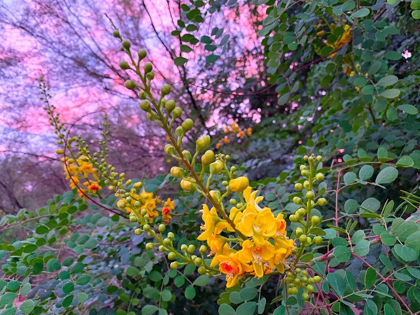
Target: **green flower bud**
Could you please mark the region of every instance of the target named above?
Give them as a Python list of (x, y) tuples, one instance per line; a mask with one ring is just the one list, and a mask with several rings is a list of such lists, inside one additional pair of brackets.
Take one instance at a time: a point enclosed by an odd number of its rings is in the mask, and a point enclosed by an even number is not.
[(185, 176), (185, 173), (183, 169), (179, 167), (172, 167), (170, 171), (171, 175), (176, 178), (181, 178)]
[(168, 95), (171, 91), (171, 86), (167, 84), (166, 84), (162, 86), (161, 89), (161, 94), (164, 95)]
[(130, 68), (129, 64), (125, 61), (121, 61), (119, 64), (120, 68), (125, 70), (130, 69)]
[(229, 203), (232, 205), (236, 205), (237, 204), (237, 200), (235, 199), (230, 199)]
[(310, 184), (309, 181), (304, 181), (303, 187), (306, 189), (309, 189), (310, 188)]
[(196, 141), (196, 147), (197, 151), (201, 151), (200, 150), (205, 148), (206, 147), (210, 144), (210, 137), (206, 135), (205, 135), (201, 137)]
[(130, 222), (137, 222), (137, 218), (134, 216), (130, 216), (129, 218)]
[(228, 186), (229, 183), (226, 181), (222, 181), (222, 185), (224, 186)]
[[(163, 243), (164, 245), (169, 247), (172, 243), (171, 239), (168, 237), (169, 238), (165, 238), (163, 241)], [(169, 234), (168, 235), (169, 237)]]
[(146, 112), (150, 110), (150, 105), (148, 101), (144, 100), (145, 101), (140, 102), (140, 108), (145, 111), (146, 111)]
[(182, 179), (180, 184), (181, 188), (185, 191), (195, 191), (197, 188), (196, 183), (192, 182), (189, 180)]
[(175, 101), (171, 99), (172, 100), (168, 100), (165, 104), (165, 107), (168, 112), (172, 112), (175, 108)]
[(150, 225), (146, 224), (143, 226), (143, 230), (147, 232), (151, 230)]
[(148, 250), (152, 250), (154, 246), (153, 243), (147, 243), (146, 246), (147, 251)]
[(134, 81), (130, 80), (128, 80), (125, 82), (125, 86), (126, 88), (131, 90), (137, 87), (137, 85)]
[(297, 204), (298, 205), (302, 203), (301, 198), (297, 197), (294, 197), (293, 199), (293, 203)]
[(152, 80), (154, 79), (155, 75), (156, 74), (152, 71), (146, 74), (146, 78), (151, 81)]
[(164, 148), (165, 153), (170, 154), (168, 155), (172, 155), (174, 152), (174, 147), (170, 144), (166, 144)]
[(175, 260), (176, 258), (176, 254), (174, 252), (170, 252), (168, 255), (168, 259), (171, 260)]
[(321, 282), (321, 280), (322, 280), (320, 276), (314, 276), (313, 279), (315, 283)]
[(147, 54), (146, 50), (142, 49), (141, 48), (138, 52), (138, 57), (139, 55), (140, 60), (145, 58), (147, 55)]
[(185, 244), (182, 244), (181, 247), (181, 251), (186, 252), (187, 252), (188, 248), (189, 247)]
[(186, 132), (192, 129), (193, 125), (193, 123), (192, 119), (188, 118), (182, 123), (182, 127), (184, 130)]
[(201, 275), (205, 274), (207, 270), (206, 269), (204, 266), (200, 266), (198, 269), (198, 273)]
[(183, 150), (182, 153), (183, 154), (185, 159), (188, 161), (192, 160), (191, 159), (191, 153), (187, 150)]
[(299, 227), (297, 227), (295, 233), (296, 231), (296, 236), (298, 237), (303, 234), (303, 229)]
[(211, 164), (214, 160), (215, 156), (214, 152), (211, 150), (207, 150), (203, 155), (201, 159), (203, 165), (207, 165)]
[(323, 241), (322, 237), (320, 236), (315, 236), (314, 238), (314, 242), (316, 245), (320, 245)]
[(167, 249), (162, 245), (160, 245), (158, 249), (160, 252), (163, 252)]
[(304, 157), (305, 162), (306, 161), (308, 160), (308, 156), (306, 154)]
[(212, 190), (208, 193), (210, 193), (211, 197), (217, 201), (220, 200), (221, 196), (221, 195), (220, 191), (214, 190)]
[(140, 91), (138, 94), (139, 98), (143, 100), (147, 99), (147, 93), (144, 91)]
[(223, 168), (223, 162), (219, 160), (216, 161), (210, 164), (210, 172), (213, 173), (220, 174), (222, 172)]
[(167, 227), (163, 224), (160, 224), (158, 228), (160, 232), (164, 232), (166, 228)]
[(141, 215), (144, 216), (147, 214), (147, 210), (146, 209), (142, 209), (141, 211)]
[(199, 250), (201, 254), (203, 254), (207, 251), (207, 247), (205, 245), (201, 245)]
[(302, 243), (305, 243), (307, 239), (307, 235), (303, 234), (299, 237), (299, 241)]
[(311, 217), (311, 219), (312, 225), (318, 225), (320, 222), (320, 217), (315, 215)]
[(179, 107), (175, 107), (175, 108), (172, 113), (174, 119), (176, 119), (180, 117), (181, 117), (182, 113), (182, 109)]
[(320, 162), (322, 161), (322, 156), (318, 155), (316, 158), (317, 161)]
[(170, 266), (171, 269), (177, 269), (179, 266), (178, 262), (175, 261), (171, 263)]
[(317, 204), (321, 206), (325, 206), (327, 204), (327, 200), (324, 198), (319, 198), (317, 202)]
[(198, 257), (193, 260), (195, 265), (198, 266), (200, 266), (202, 263), (202, 259)]
[(152, 71), (153, 69), (153, 67), (151, 63), (149, 62), (148, 62), (144, 64), (143, 68), (146, 74), (147, 73), (148, 73)]
[(182, 126), (178, 126), (175, 131), (176, 135), (179, 137), (183, 136), (184, 134), (184, 130)]
[(173, 232), (169, 232), (167, 236), (170, 240), (173, 240), (175, 236)]
[(313, 191), (308, 191), (306, 194), (306, 198), (310, 200), (314, 199), (315, 196), (314, 195)]
[(323, 181), (324, 179), (324, 175), (321, 173), (317, 173), (315, 177), (317, 181)]
[(131, 43), (129, 41), (125, 40), (122, 42), (122, 45), (125, 49), (129, 49), (131, 47)]
[(296, 183), (295, 186), (295, 190), (300, 191), (303, 189), (303, 185), (300, 183)]
[(314, 287), (311, 285), (307, 285), (306, 287), (307, 291), (312, 292), (314, 292)]
[(150, 112), (149, 111), (146, 115), (146, 116), (150, 121), (154, 121), (158, 118), (157, 117), (154, 113)]
[(193, 254), (196, 249), (196, 247), (195, 246), (191, 244), (191, 245), (188, 246), (188, 251), (187, 249), (188, 253)]
[(298, 216), (294, 215), (290, 215), (289, 218), (290, 221), (293, 222), (298, 222), (299, 219)]
[(301, 165), (300, 167), (300, 171), (306, 170), (307, 168), (307, 166), (305, 165)]
[(305, 301), (309, 300), (309, 296), (308, 293), (304, 292), (303, 294), (302, 292), (302, 299)]
[(135, 228), (134, 234), (136, 235), (140, 235), (142, 232), (142, 230), (138, 228), (136, 230)]
[(113, 32), (113, 36), (117, 38), (120, 38), (121, 37), (119, 31), (118, 30), (114, 30)]
[(308, 175), (309, 177), (309, 171), (308, 170), (305, 170), (301, 171), (301, 176), (307, 177)]

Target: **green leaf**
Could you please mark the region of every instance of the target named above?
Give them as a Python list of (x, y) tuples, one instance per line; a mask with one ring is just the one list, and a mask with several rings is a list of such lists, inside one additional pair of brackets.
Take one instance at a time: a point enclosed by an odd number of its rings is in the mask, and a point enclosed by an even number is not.
[(178, 57), (174, 59), (174, 61), (175, 65), (179, 66), (183, 66), (188, 60), (186, 58), (182, 57)]
[(400, 90), (398, 89), (388, 89), (390, 90), (386, 90), (379, 95), (383, 97), (388, 99), (397, 98), (400, 94)]
[(367, 315), (377, 315), (378, 313), (378, 308), (377, 306), (372, 300), (368, 299), (367, 298), (366, 303), (364, 309), (364, 314)]
[(414, 165), (414, 162), (412, 158), (408, 156), (402, 156), (404, 157), (400, 158), (396, 164), (396, 166), (401, 167), (410, 167)]
[(357, 176), (354, 172), (347, 172), (344, 176), (344, 180), (345, 184), (350, 185), (348, 184), (352, 184), (355, 180)]
[(76, 294), (77, 299), (79, 304), (82, 304), (86, 302), (89, 298), (88, 294), (87, 294), (83, 292), (80, 292)]
[(132, 277), (137, 276), (140, 272), (141, 271), (137, 268), (132, 266), (129, 266), (126, 271), (127, 275)]
[(420, 251), (420, 231), (418, 231), (408, 236), (405, 242), (405, 245), (417, 251)]
[(77, 279), (76, 284), (79, 285), (84, 285), (88, 283), (91, 279), (91, 277), (89, 275), (85, 274), (83, 275), (82, 275)]
[(396, 254), (404, 260), (408, 262), (413, 261), (417, 259), (419, 255), (419, 252), (414, 250), (409, 247), (403, 246), (400, 244), (398, 244), (394, 246), (394, 251), (395, 249)]
[(407, 104), (404, 104), (397, 107), (397, 109), (398, 109), (405, 112), (410, 115), (416, 115), (418, 114), (418, 110), (415, 106)]
[(148, 276), (149, 279), (155, 282), (157, 282), (163, 279), (163, 277), (160, 272), (159, 272), (155, 270), (151, 272)]
[(414, 10), (416, 11), (412, 11), (412, 17), (417, 20), (420, 19), (420, 10)]
[(364, 280), (366, 289), (368, 289), (374, 285), (376, 281), (377, 277), (377, 273), (376, 272), (373, 268), (369, 267), (366, 272), (365, 278)]
[(73, 295), (69, 295), (71, 296), (68, 296), (65, 298), (64, 299), (62, 302), (62, 306), (66, 308), (70, 306), (72, 304), (73, 300)]
[(26, 253), (31, 253), (33, 252), (38, 248), (37, 245), (33, 244), (29, 244), (27, 245), (23, 248), (23, 252)]
[(219, 315), (236, 315), (236, 313), (234, 309), (228, 304), (221, 304), (218, 310)]
[(259, 291), (255, 288), (245, 288), (240, 291), (240, 298), (244, 301), (248, 301), (252, 300), (257, 296), (258, 292)]
[(393, 182), (398, 176), (398, 172), (396, 168), (392, 167), (387, 167), (380, 171), (380, 172), (377, 176), (375, 182), (377, 184), (388, 184)]
[(368, 15), (369, 15), (370, 11), (368, 8), (363, 8), (355, 12), (351, 15), (351, 18), (359, 18), (364, 17)]
[(96, 239), (91, 238), (82, 246), (86, 249), (92, 249), (96, 247), (98, 243), (96, 240)]
[(342, 7), (342, 11), (350, 11), (354, 9), (355, 7), (355, 2), (351, 0), (346, 2), (345, 2)]
[(394, 245), (396, 241), (396, 237), (393, 235), (387, 232), (385, 232), (380, 234), (381, 242), (386, 245), (391, 246), (393, 246)]
[(386, 87), (394, 84), (398, 82), (398, 77), (397, 77), (394, 75), (388, 75), (388, 76), (381, 78), (377, 83), (378, 86)]
[(183, 52), (188, 53), (192, 51), (193, 50), (190, 46), (186, 45), (181, 45), (180, 49), (182, 53)]
[(290, 96), (290, 93), (286, 93), (282, 95), (278, 100), (278, 105), (282, 105), (281, 106), (286, 104), (289, 100)]
[(194, 299), (194, 298), (196, 295), (196, 291), (193, 285), (190, 285), (186, 288), (185, 293), (185, 297), (188, 299)]
[(362, 240), (358, 242), (354, 248), (354, 253), (359, 256), (366, 256), (369, 252), (370, 248), (370, 244), (369, 241), (365, 240)]
[(13, 302), (17, 296), (17, 294), (13, 292), (9, 292), (2, 294), (0, 298), (0, 304), (5, 305), (9, 304)]
[(171, 300), (172, 296), (172, 294), (168, 289), (164, 289), (166, 290), (163, 290), (161, 294), (162, 300), (167, 302)]
[(147, 305), (142, 308), (141, 313), (143, 315), (151, 315), (155, 313), (155, 312), (159, 310), (159, 308), (157, 306), (153, 305)]
[(332, 288), (336, 291), (340, 298), (344, 293), (345, 289), (346, 289), (347, 285), (346, 281), (336, 272), (334, 273), (330, 273), (327, 275), (327, 279)]
[(367, 199), (362, 203), (361, 208), (368, 209), (369, 211), (376, 212), (380, 207), (380, 202), (375, 198), (372, 197)]
[(401, 53), (400, 53), (396, 51), (387, 51), (384, 56), (384, 58), (391, 60), (395, 60), (394, 61), (401, 59), (402, 57)]
[(199, 286), (206, 286), (209, 282), (209, 277), (206, 275), (202, 275), (200, 276), (196, 279), (195, 280), (193, 283), (194, 285)]
[(24, 314), (30, 314), (33, 310), (35, 306), (35, 303), (31, 300), (26, 300), (21, 304), (19, 308), (22, 312)]
[(364, 165), (359, 171), (359, 178), (364, 181), (368, 179), (373, 175), (374, 171), (373, 167), (369, 165)]
[(247, 302), (242, 304), (237, 308), (236, 313), (236, 314), (245, 315), (253, 315), (255, 311), (257, 304), (256, 302)]
[(174, 280), (174, 284), (178, 287), (179, 287), (183, 286), (185, 282), (185, 278), (182, 276), (181, 275), (177, 276)]
[(66, 294), (68, 294), (74, 290), (74, 284), (71, 282), (67, 282), (69, 283), (64, 284), (62, 290), (63, 288), (63, 292)]
[(74, 274), (78, 273), (82, 271), (83, 271), (85, 265), (83, 263), (79, 262), (75, 263), (71, 269), (71, 273)]
[(352, 253), (350, 249), (347, 247), (343, 246), (339, 246), (334, 249), (334, 255), (337, 260), (338, 261), (343, 263), (349, 261), (351, 257)]
[(350, 214), (355, 213), (357, 210), (359, 206), (358, 202), (356, 200), (352, 199), (349, 199), (345, 202), (344, 207), (345, 211)]
[(206, 56), (206, 62), (209, 63), (214, 63), (218, 60), (220, 56), (212, 54), (208, 56)]
[(41, 235), (44, 234), (48, 233), (49, 232), (49, 228), (48, 227), (43, 225), (39, 225), (36, 229), (35, 231), (36, 233)]

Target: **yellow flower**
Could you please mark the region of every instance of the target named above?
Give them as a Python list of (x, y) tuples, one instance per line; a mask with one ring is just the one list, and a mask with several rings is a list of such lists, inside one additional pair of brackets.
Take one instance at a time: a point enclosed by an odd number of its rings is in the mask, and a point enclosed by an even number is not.
[[(340, 49), (342, 47), (346, 44), (351, 41), (352, 38), (351, 33), (351, 29), (349, 25), (345, 25), (344, 28), (344, 32), (341, 36), (336, 42), (332, 43), (326, 43), (327, 46), (334, 48), (334, 50)], [(332, 58), (336, 55), (336, 51), (329, 56), (331, 58)]]
[(258, 202), (263, 198), (261, 197), (255, 198), (256, 192), (251, 193), (251, 188), (249, 187), (244, 193), (247, 203), (247, 207), (243, 213), (239, 221), (236, 225), (236, 229), (240, 231), (243, 234), (248, 237), (253, 237), (253, 239), (257, 245), (262, 246), (264, 245), (266, 239), (272, 237), (276, 234), (277, 228), (277, 223), (271, 210), (272, 209), (266, 208), (262, 209), (258, 206)]
[(242, 250), (238, 251), (238, 256), (241, 262), (246, 264), (247, 263), (252, 262), (255, 274), (260, 279), (264, 274), (264, 266), (273, 256), (275, 251), (275, 247), (269, 242), (265, 240), (262, 245), (258, 245), (249, 240), (245, 240), (242, 244)]
[(250, 136), (252, 135), (252, 128), (248, 128), (247, 131), (247, 135)]
[(272, 258), (270, 259), (269, 264), (272, 269), (275, 266), (280, 273), (284, 273), (284, 266), (286, 263), (286, 259), (292, 252), (293, 246), (294, 248), (294, 244), (293, 240), (289, 240), (286, 236), (283, 235), (275, 239), (275, 241), (274, 245), (276, 249)]
[(212, 253), (216, 253), (220, 251), (223, 247), (225, 243), (222, 238), (218, 235), (213, 233), (207, 239), (207, 243)]
[(240, 261), (238, 257), (238, 253), (228, 255), (230, 256), (220, 255), (217, 257), (220, 262), (219, 269), (222, 273), (226, 275), (227, 287), (228, 288), (232, 287), (237, 284), (237, 283), (243, 276), (247, 272), (252, 271), (252, 266), (244, 264)]
[(243, 131), (239, 131), (238, 135), (240, 138), (244, 138), (245, 134)]
[(222, 233), (223, 229), (229, 227), (228, 223), (220, 219), (218, 216), (215, 207), (210, 210), (206, 204), (203, 204), (203, 209), (201, 210), (202, 214), (202, 220), (204, 221), (204, 225), (201, 226), (201, 229), (205, 231), (196, 239), (202, 241), (207, 240), (212, 234), (216, 235)]

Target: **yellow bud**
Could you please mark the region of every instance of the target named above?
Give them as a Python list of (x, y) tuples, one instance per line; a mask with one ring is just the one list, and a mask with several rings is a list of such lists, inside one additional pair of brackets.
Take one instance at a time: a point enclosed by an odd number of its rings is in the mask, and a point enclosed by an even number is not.
[(317, 35), (319, 37), (321, 37), (325, 35), (326, 33), (326, 32), (322, 30), (322, 31), (317, 32), (316, 36)]
[(188, 180), (186, 180), (182, 179), (180, 184), (182, 189), (185, 191), (193, 191), (197, 189), (196, 184)]
[(239, 177), (235, 179), (230, 180), (229, 185), (229, 189), (234, 192), (241, 192), (245, 190), (249, 185), (249, 181), (248, 178), (243, 176), (244, 177)]
[(319, 181), (323, 181), (324, 179), (324, 175), (322, 173), (318, 173), (317, 175), (316, 173), (316, 180)]
[(219, 200), (221, 198), (221, 194), (220, 191), (215, 190), (212, 190), (211, 189), (210, 194), (212, 197), (213, 198), (217, 200)]
[(170, 144), (166, 144), (164, 149), (165, 153), (170, 154), (168, 155), (172, 155), (174, 152), (174, 147)]
[(202, 161), (203, 165), (208, 165), (214, 161), (215, 155), (213, 151), (212, 150), (208, 150), (203, 154), (202, 159)]
[(206, 147), (210, 144), (210, 137), (206, 135), (201, 137), (196, 141), (196, 147), (198, 151)]
[(62, 154), (65, 152), (63, 150), (59, 149), (57, 149), (56, 152), (58, 154)]
[(210, 172), (214, 172), (215, 173), (220, 174), (223, 169), (223, 162), (219, 160), (216, 161), (210, 164)]
[(182, 178), (184, 175), (184, 170), (182, 168), (178, 167), (172, 167), (170, 171), (171, 175), (176, 178)]
[(136, 182), (133, 187), (136, 188), (140, 188), (142, 186), (142, 182)]

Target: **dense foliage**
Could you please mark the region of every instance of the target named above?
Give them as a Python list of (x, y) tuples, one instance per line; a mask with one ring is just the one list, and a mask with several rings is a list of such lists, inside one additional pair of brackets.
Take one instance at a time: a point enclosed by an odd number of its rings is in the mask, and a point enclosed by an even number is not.
[[(420, 166), (418, 106), (420, 77), (418, 67), (420, 1), (302, 1), (256, 1), (253, 13), (267, 12), (259, 27), (266, 67), (261, 76), (278, 93), (277, 104), (269, 103), (256, 92), (248, 107), (250, 111), (260, 109), (261, 122), (251, 125), (251, 119), (226, 107), (220, 111), (220, 122), (234, 120), (233, 124), (213, 128), (210, 135), (188, 117), (181, 105), (170, 98), (173, 88), (157, 81), (146, 51), (126, 40), (114, 24), (113, 36), (121, 43), (121, 68), (134, 75), (124, 85), (141, 99), (139, 111), (158, 127), (160, 137), (167, 143), (163, 150), (173, 166), (169, 173), (150, 179), (127, 178), (123, 169), (116, 169), (109, 161), (109, 120), (105, 117), (98, 146), (91, 146), (83, 136), (72, 134), (72, 126), (63, 124), (42, 79), (40, 86), (43, 105), (56, 134), (64, 171), (72, 190), (49, 200), (48, 205), (36, 210), (21, 209), (16, 215), (4, 215), (0, 222), (0, 257), (4, 276), (0, 281), (0, 314), (181, 314), (186, 313), (231, 315), (274, 314), (417, 314), (420, 310), (420, 198), (416, 173)], [(181, 5), (183, 13), (174, 34), (182, 40), (181, 52), (188, 53), (203, 48), (209, 52), (202, 64), (202, 68), (223, 66), (223, 54), (230, 50), (228, 37), (219, 26), (210, 31), (199, 26), (227, 6), (241, 10), (246, 5), (235, 1), (192, 1)], [(185, 69), (191, 62), (183, 56), (174, 59), (175, 65)]]

